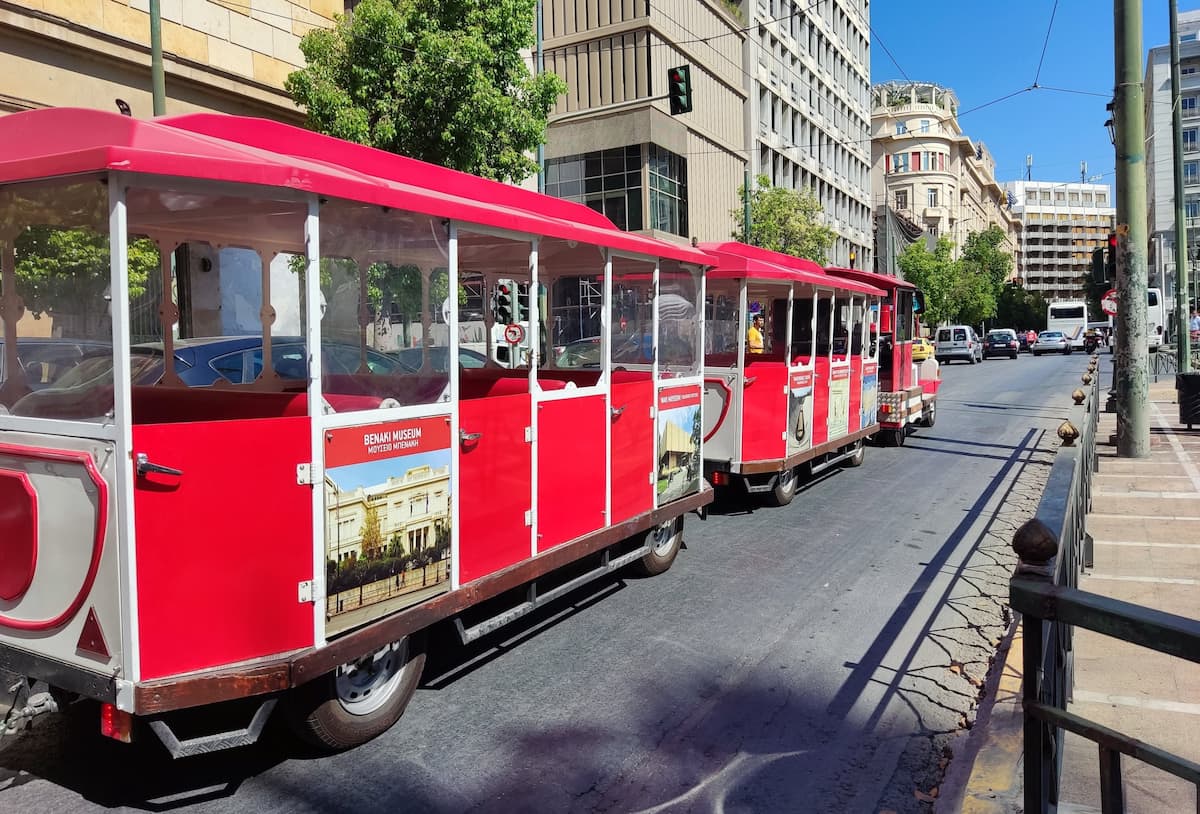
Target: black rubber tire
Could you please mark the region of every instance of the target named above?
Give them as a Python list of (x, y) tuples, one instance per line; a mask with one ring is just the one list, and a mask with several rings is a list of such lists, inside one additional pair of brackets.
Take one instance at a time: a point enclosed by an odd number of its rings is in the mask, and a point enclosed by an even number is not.
[(387, 688), (389, 695), (381, 706), (366, 714), (352, 714), (339, 699), (336, 680), (339, 669), (290, 691), (284, 706), (290, 727), (305, 742), (324, 752), (337, 752), (353, 748), (369, 741), (390, 728), (401, 717), (417, 688), (426, 659), (426, 637), (423, 630), (387, 647), (402, 644), (402, 651), (383, 658), (400, 658), (403, 662), (398, 668), (401, 673), (395, 684)]
[(1033, 355), (1036, 357), (1041, 355), (1041, 352), (1039, 351), (1032, 351)]
[(881, 431), (883, 435), (883, 441), (885, 446), (894, 447), (903, 447), (907, 428), (900, 428), (898, 429), (889, 429)]
[(853, 455), (845, 459), (841, 462), (843, 467), (848, 468), (855, 468), (860, 466), (864, 463), (865, 459), (866, 450), (864, 441), (860, 439), (856, 444), (856, 449)]
[(931, 401), (923, 412), (921, 422), (921, 426), (928, 427), (934, 427), (936, 420), (936, 401)]
[(781, 507), (790, 504), (795, 496), (799, 478), (796, 467), (780, 473), (777, 479), (776, 485), (767, 495), (767, 501), (770, 505)]
[[(668, 570), (676, 558), (682, 546), (683, 515), (681, 515), (651, 529), (646, 532), (647, 543), (651, 545), (651, 550), (638, 560), (630, 564), (629, 568), (634, 574), (645, 577), (655, 576)], [(653, 538), (657, 535), (662, 539), (656, 546)]]
[(1010, 358), (1014, 360), (1018, 359), (1018, 354), (1019, 353), (1016, 352), (1012, 353)]

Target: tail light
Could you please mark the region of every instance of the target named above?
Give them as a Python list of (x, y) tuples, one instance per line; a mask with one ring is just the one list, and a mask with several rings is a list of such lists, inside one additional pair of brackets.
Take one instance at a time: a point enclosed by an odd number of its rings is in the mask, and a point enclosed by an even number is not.
[(713, 472), (712, 480), (713, 486), (721, 486), (729, 484), (729, 477), (725, 472)]
[(126, 743), (131, 743), (132, 717), (130, 713), (120, 710), (114, 705), (110, 703), (101, 703), (101, 714), (100, 729), (103, 736)]
[(888, 404), (882, 404), (881, 407), (881, 412), (885, 415), (889, 415), (891, 411), (891, 406)]

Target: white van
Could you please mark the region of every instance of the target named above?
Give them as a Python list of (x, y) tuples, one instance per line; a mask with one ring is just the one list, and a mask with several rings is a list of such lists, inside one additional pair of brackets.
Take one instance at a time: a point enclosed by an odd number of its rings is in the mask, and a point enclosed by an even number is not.
[(940, 363), (947, 363), (952, 360), (959, 359), (973, 364), (983, 361), (983, 345), (973, 327), (965, 325), (953, 325), (938, 328), (934, 345), (935, 358)]

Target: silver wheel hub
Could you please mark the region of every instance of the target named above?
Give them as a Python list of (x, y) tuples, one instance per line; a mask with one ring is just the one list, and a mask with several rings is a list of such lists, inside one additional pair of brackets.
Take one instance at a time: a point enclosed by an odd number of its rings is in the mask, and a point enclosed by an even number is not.
[(650, 544), (652, 552), (657, 556), (664, 556), (668, 554), (673, 546), (676, 534), (676, 521), (672, 520), (658, 526), (653, 532)]
[(387, 645), (357, 661), (341, 665), (336, 672), (335, 682), (338, 701), (349, 714), (365, 716), (374, 713), (387, 703), (401, 683), (407, 658), (407, 639)]
[(788, 469), (780, 473), (778, 481), (779, 488), (785, 491), (790, 491), (794, 484), (796, 477), (795, 469)]

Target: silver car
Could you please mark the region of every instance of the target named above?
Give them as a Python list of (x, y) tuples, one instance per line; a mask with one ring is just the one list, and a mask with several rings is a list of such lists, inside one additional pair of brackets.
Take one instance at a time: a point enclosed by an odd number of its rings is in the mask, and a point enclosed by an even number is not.
[(1047, 331), (1040, 332), (1031, 352), (1036, 356), (1046, 353), (1054, 352), (1066, 354), (1071, 354), (1071, 343), (1069, 338), (1060, 331)]

